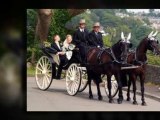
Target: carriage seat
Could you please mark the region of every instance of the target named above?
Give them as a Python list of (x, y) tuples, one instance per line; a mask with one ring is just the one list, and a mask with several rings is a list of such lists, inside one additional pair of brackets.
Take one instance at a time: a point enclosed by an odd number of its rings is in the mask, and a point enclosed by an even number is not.
[(43, 53), (44, 53), (48, 56), (53, 58), (53, 61), (56, 62), (57, 65), (61, 64), (60, 63), (59, 55), (54, 54), (54, 52), (52, 51), (54, 51), (52, 47), (51, 48), (51, 43), (46, 41), (45, 40), (41, 46)]

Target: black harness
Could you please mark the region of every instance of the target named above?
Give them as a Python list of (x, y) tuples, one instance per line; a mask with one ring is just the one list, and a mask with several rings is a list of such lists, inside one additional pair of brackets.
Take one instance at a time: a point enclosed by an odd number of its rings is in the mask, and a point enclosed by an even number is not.
[(105, 52), (111, 56), (113, 60), (112, 62), (115, 62), (120, 63), (116, 58), (114, 53), (112, 49), (113, 48), (107, 48), (109, 49), (105, 48), (101, 48), (101, 49), (97, 56), (97, 60), (99, 64), (103, 64), (102, 60), (101, 62), (101, 57), (104, 52)]

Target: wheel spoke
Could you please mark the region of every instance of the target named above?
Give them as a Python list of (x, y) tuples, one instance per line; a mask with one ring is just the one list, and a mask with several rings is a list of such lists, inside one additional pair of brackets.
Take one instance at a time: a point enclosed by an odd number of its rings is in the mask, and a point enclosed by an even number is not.
[(48, 73), (49, 73), (53, 72), (50, 70), (45, 71)]
[(47, 78), (47, 81), (49, 85), (50, 81), (47, 75), (44, 76)]
[(36, 68), (40, 71), (44, 71), (38, 67)]
[(44, 58), (41, 59), (42, 63), (43, 68), (44, 66)]
[(74, 91), (74, 82), (71, 87), (72, 94)]
[(76, 90), (78, 87), (78, 85), (75, 81), (74, 85), (75, 84), (74, 86)]
[(47, 69), (51, 69), (51, 64), (49, 62), (47, 65)]
[(47, 58), (45, 56), (44, 63), (44, 65), (45, 69), (47, 64), (46, 63)]
[(42, 86), (41, 86), (43, 90), (44, 87), (44, 83), (45, 85), (44, 81), (44, 77), (42, 77)]
[(47, 74), (46, 75), (51, 78), (51, 75)]
[(43, 70), (43, 66), (40, 61), (39, 64)]
[(72, 93), (72, 84), (73, 86), (72, 81), (68, 86), (70, 92)]

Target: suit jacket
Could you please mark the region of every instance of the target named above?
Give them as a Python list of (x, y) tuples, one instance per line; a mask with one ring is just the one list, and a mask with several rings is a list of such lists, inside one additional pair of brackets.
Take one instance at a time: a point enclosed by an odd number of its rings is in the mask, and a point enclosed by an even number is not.
[(103, 45), (102, 33), (98, 32), (97, 36), (96, 33), (93, 31), (91, 31), (88, 36), (88, 45), (90, 46), (97, 47), (98, 46), (103, 47), (104, 43)]
[(88, 36), (89, 33), (87, 29), (84, 29), (84, 32), (81, 32), (79, 28), (78, 28), (73, 35), (73, 42), (76, 46), (79, 45), (84, 46), (82, 45), (87, 45), (88, 44), (88, 40), (87, 42), (88, 38), (87, 40)]
[(51, 46), (53, 50), (53, 54), (57, 54), (55, 53), (62, 51), (62, 49), (59, 49), (59, 48), (55, 42), (54, 41), (51, 45)]

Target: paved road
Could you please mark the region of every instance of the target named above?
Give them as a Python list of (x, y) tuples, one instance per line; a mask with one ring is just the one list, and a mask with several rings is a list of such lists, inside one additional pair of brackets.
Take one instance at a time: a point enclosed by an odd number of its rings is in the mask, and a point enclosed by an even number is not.
[[(38, 88), (34, 79), (34, 77), (28, 77), (27, 82), (27, 111), (160, 111), (160, 102), (154, 100), (149, 98), (146, 98), (147, 106), (141, 106), (141, 98), (138, 94), (137, 97), (137, 99), (138, 105), (133, 105), (132, 102), (129, 102), (125, 100), (124, 99), (123, 104), (117, 104), (117, 95), (114, 99), (114, 103), (110, 104), (109, 102), (108, 104), (108, 99), (105, 92), (103, 87), (101, 87), (101, 91), (103, 96), (103, 100), (101, 101), (100, 102), (97, 98), (97, 91), (95, 86), (92, 86), (93, 96), (94, 94), (94, 99), (92, 100), (91, 101), (88, 97), (88, 86), (82, 93), (78, 93), (76, 96), (72, 96), (68, 95), (68, 94), (65, 87), (65, 80), (55, 80), (53, 81), (51, 86), (50, 87), (47, 91), (42, 91), (39, 89)], [(126, 100), (126, 93), (124, 90), (124, 97)]]

